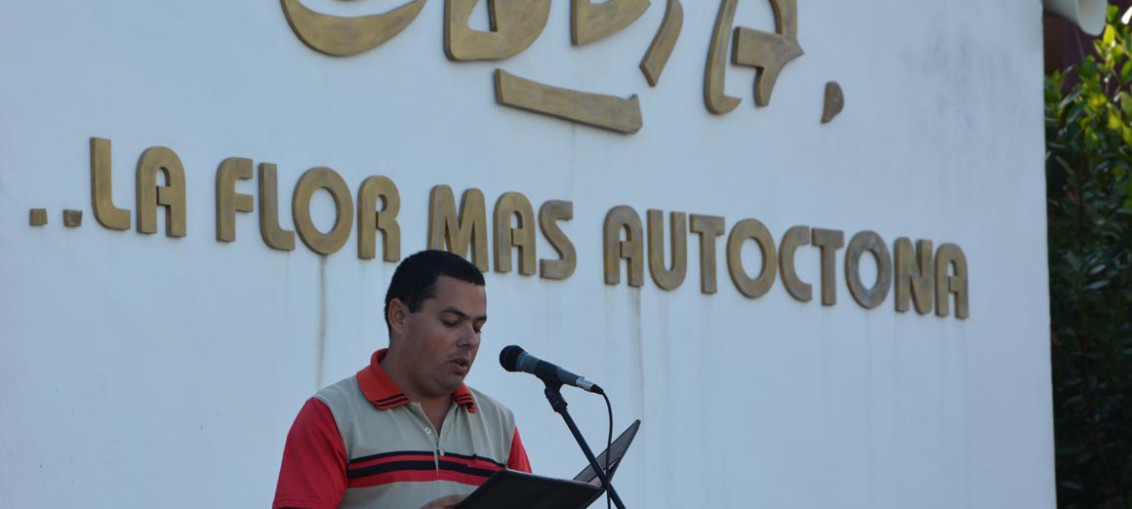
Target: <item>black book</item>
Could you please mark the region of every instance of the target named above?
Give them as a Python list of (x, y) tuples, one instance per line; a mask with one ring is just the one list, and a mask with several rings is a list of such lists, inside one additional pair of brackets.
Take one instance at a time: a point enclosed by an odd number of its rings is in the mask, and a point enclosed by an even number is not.
[[(600, 479), (588, 464), (573, 480), (556, 479), (505, 469), (496, 473), (458, 505), (456, 509), (583, 509), (605, 492)], [(636, 420), (604, 451), (596, 458), (599, 465), (605, 466), (608, 457), (608, 476), (611, 480), (640, 425), (640, 420)]]

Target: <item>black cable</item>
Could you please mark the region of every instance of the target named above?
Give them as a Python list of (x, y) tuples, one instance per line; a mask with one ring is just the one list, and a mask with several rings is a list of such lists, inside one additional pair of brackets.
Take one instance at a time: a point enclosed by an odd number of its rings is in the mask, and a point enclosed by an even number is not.
[[(612, 406), (608, 397), (603, 391), (601, 394), (604, 399), (607, 406), (608, 416), (609, 420), (606, 451), (604, 468), (607, 476), (610, 474), (609, 467), (610, 458), (612, 455), (611, 446), (612, 442), (613, 420)], [(609, 489), (606, 489), (607, 509), (611, 509), (612, 505)]]

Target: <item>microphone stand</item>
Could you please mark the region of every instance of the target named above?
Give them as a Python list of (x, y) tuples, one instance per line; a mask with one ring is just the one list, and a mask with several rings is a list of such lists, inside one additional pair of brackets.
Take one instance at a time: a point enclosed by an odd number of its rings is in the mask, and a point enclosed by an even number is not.
[(545, 394), (554, 411), (561, 415), (587, 459), (591, 467), (596, 473), (614, 503), (618, 509), (626, 509), (609, 480), (605, 471), (598, 463), (587, 443), (567, 410), (567, 403), (560, 393), (561, 383), (545, 381)]

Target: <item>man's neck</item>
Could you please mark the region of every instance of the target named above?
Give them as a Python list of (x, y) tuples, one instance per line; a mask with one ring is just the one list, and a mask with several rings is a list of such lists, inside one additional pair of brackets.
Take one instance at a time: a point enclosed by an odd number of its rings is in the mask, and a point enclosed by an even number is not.
[(444, 421), (448, 411), (453, 403), (449, 397), (441, 401), (435, 399), (428, 401), (420, 401), (421, 407), (431, 423), (437, 434), (439, 436)]
[(451, 394), (427, 396), (417, 389), (410, 379), (403, 374), (400, 368), (401, 365), (391, 350), (379, 364), (386, 373), (410, 401), (419, 403), (432, 424), (435, 430), (439, 434), (445, 417), (452, 403)]

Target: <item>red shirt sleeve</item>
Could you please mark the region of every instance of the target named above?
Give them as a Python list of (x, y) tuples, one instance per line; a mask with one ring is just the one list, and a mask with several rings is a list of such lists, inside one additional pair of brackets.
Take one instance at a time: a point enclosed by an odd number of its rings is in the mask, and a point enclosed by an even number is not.
[(343, 498), (346, 488), (346, 453), (337, 425), (329, 408), (319, 400), (311, 397), (300, 411), (291, 428), (286, 441), (273, 509), (295, 508), (308, 509), (335, 509)]
[(516, 426), (511, 446), (509, 458), (507, 462), (507, 467), (511, 469), (530, 473), (532, 470), (527, 454), (521, 440), (519, 432)]

